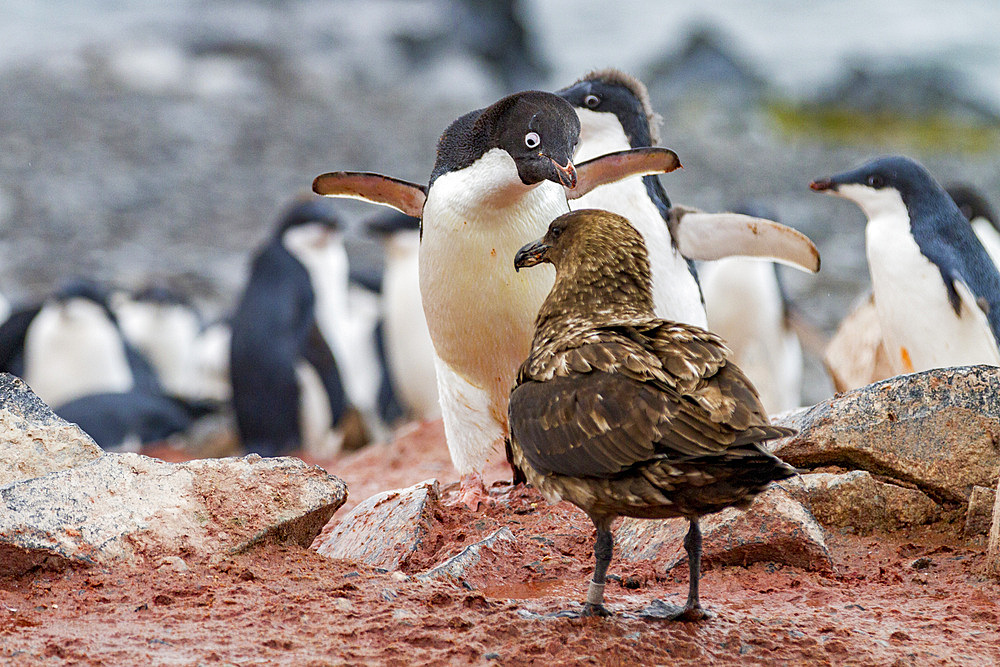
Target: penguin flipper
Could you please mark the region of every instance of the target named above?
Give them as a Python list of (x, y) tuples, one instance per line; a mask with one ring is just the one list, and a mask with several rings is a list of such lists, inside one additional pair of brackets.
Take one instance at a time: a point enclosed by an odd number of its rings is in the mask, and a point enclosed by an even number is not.
[(318, 325), (314, 322), (310, 328), (307, 339), (302, 350), (302, 356), (315, 370), (319, 376), (327, 395), (333, 424), (338, 424), (348, 407), (348, 400), (337, 362)]
[(414, 217), (420, 217), (426, 199), (427, 187), (376, 173), (339, 171), (321, 174), (314, 179), (312, 189), (317, 194), (325, 196), (357, 199), (390, 207)]
[(645, 147), (610, 153), (576, 164), (577, 184), (573, 189), (566, 188), (567, 199), (576, 199), (603, 185), (616, 182), (631, 176), (643, 176), (669, 172), (682, 167), (677, 154), (671, 150), (659, 147)]
[(733, 213), (707, 213), (680, 206), (673, 206), (670, 223), (672, 235), (682, 255), (689, 259), (709, 261), (731, 256), (743, 256), (764, 258), (815, 274), (820, 269), (820, 256), (818, 250), (809, 238), (795, 229), (767, 219)]

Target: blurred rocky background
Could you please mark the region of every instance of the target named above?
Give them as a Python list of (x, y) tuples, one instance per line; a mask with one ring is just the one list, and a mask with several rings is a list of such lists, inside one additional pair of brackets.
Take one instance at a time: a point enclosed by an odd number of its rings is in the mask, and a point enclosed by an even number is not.
[[(0, 292), (14, 303), (43, 297), (69, 277), (86, 276), (132, 290), (154, 280), (190, 292), (210, 317), (227, 315), (239, 294), (252, 250), (268, 235), (281, 212), (321, 172), (337, 169), (372, 170), (423, 183), (429, 177), (437, 136), (452, 119), (519, 89), (563, 87), (590, 69), (615, 65), (644, 79), (665, 122), (660, 143), (677, 151), (686, 169), (662, 178), (673, 201), (719, 211), (754, 200), (772, 206), (780, 220), (809, 234), (823, 254), (823, 269), (816, 277), (785, 271), (791, 295), (813, 324), (829, 334), (869, 282), (864, 256), (863, 216), (855, 206), (811, 194), (807, 183), (878, 154), (903, 153), (922, 161), (942, 182), (968, 181), (993, 198), (1000, 193), (1000, 44), (995, 37), (1000, 5), (985, 0), (870, 3), (852, 0), (810, 7), (789, 0), (655, 3), (528, 0), (505, 2), (442, 0), (166, 0), (151, 4), (92, 0), (59, 1), (6, 0), (0, 28)], [(811, 404), (831, 394), (831, 385), (815, 359), (807, 371), (804, 401)], [(380, 262), (378, 245), (356, 233), (350, 246), (356, 267), (371, 270)], [(375, 211), (361, 203), (336, 203), (352, 225)]]

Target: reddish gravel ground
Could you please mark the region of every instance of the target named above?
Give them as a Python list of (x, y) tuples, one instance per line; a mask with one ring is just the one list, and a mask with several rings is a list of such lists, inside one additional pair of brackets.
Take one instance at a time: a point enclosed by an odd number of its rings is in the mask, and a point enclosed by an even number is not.
[[(568, 608), (582, 599), (592, 564), (593, 529), (580, 511), (563, 504), (551, 508), (529, 489), (503, 496), (496, 487), (497, 503), (478, 514), (449, 507), (441, 511), (441, 523), (405, 567), (408, 574), (419, 572), (502, 526), (510, 527), (518, 541), (508, 553), (488, 555), (490, 567), (470, 580), (475, 591), (444, 582), (427, 582), (325, 558), (305, 548), (278, 545), (208, 563), (189, 562), (190, 571), (96, 569), (38, 573), (15, 579), (0, 579), (0, 658), (9, 664), (152, 665), (238, 664), (243, 665), (428, 665), (449, 664), (546, 665), (719, 664), (1000, 665), (1000, 584), (983, 577), (983, 545), (963, 539), (956, 524), (944, 523), (912, 531), (867, 536), (833, 533), (828, 538), (835, 562), (834, 573), (819, 574), (772, 564), (709, 567), (703, 576), (702, 600), (716, 615), (703, 623), (669, 623), (618, 616), (610, 619), (538, 619), (525, 612), (542, 614)], [(349, 484), (351, 506), (375, 492), (428, 479), (454, 480), (439, 424), (425, 424), (387, 445), (348, 455), (325, 465)], [(607, 587), (608, 606), (619, 613), (637, 610), (656, 597), (679, 604), (686, 593), (686, 567), (665, 575), (650, 564), (614, 561), (610, 571), (622, 578)], [(499, 464), (490, 473), (499, 480), (507, 474)]]

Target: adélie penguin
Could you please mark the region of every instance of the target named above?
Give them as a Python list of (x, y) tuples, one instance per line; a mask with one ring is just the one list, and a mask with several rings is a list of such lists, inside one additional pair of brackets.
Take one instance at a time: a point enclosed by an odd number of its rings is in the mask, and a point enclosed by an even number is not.
[[(732, 358), (752, 381), (760, 395), (762, 404), (769, 413), (783, 412), (800, 406), (803, 369), (803, 350), (793, 320), (791, 306), (776, 264), (759, 258), (727, 257), (700, 266), (700, 279), (704, 296), (709, 329), (723, 338), (732, 352)], [(737, 208), (740, 213), (774, 219), (774, 213), (760, 206)]]
[(962, 213), (969, 221), (974, 231), (995, 264), (1000, 268), (1000, 231), (997, 218), (991, 206), (984, 196), (972, 186), (961, 184), (952, 184), (945, 188)]
[(348, 411), (349, 403), (332, 346), (332, 335), (322, 329), (325, 323), (317, 303), (321, 289), (314, 284), (323, 268), (319, 260), (299, 259), (314, 245), (317, 256), (322, 254), (324, 233), (339, 224), (337, 217), (319, 199), (297, 203), (290, 208), (271, 237), (254, 257), (245, 290), (232, 318), (230, 341), (230, 370), (233, 404), (239, 436), (246, 450), (268, 456), (281, 455), (302, 447), (316, 456), (330, 456), (339, 448), (342, 433), (334, 430)]
[[(701, 326), (706, 326), (705, 309), (693, 260), (711, 260), (733, 255), (768, 257), (814, 273), (819, 267), (819, 255), (814, 245), (800, 232), (770, 220), (732, 213), (711, 214), (672, 204), (656, 175), (628, 177), (596, 189), (572, 201), (571, 209), (594, 208), (612, 211), (627, 218), (644, 239), (650, 255), (655, 311), (658, 316)], [(592, 72), (556, 93), (573, 104), (581, 124), (580, 140), (574, 158), (579, 161), (618, 151), (658, 144), (661, 119), (653, 110), (646, 87), (638, 79), (616, 69), (605, 69)]]
[(879, 157), (853, 170), (812, 182), (811, 189), (853, 200), (867, 216), (866, 249), (874, 299), (890, 363), (897, 374), (943, 367), (971, 364), (1000, 365), (1000, 274), (955, 203), (922, 165), (904, 156)]
[(763, 441), (792, 434), (793, 430), (771, 425), (755, 390), (744, 374), (728, 358), (728, 350), (719, 336), (697, 327), (655, 317), (649, 257), (641, 236), (625, 218), (606, 211), (585, 208), (554, 219), (544, 237), (518, 250), (513, 265), (520, 269), (547, 262), (555, 266), (555, 283), (538, 312), (530, 355), (520, 367), (509, 404), (512, 455), (531, 483), (551, 502), (566, 500), (584, 510), (596, 526), (595, 570), (581, 615), (609, 615), (604, 605), (604, 587), (613, 549), (612, 522), (619, 516), (652, 519), (684, 516), (690, 523), (684, 543), (689, 561), (689, 595), (682, 609), (667, 608), (663, 603), (651, 605), (650, 615), (695, 620), (705, 617), (699, 599), (701, 540), (699, 518), (733, 506), (744, 507), (771, 482), (794, 476), (795, 470), (762, 447)]
[(110, 307), (108, 290), (91, 280), (73, 280), (62, 286), (40, 305), (25, 310), (20, 324), (23, 328), (20, 338), (23, 349), (23, 379), (41, 399), (51, 406), (57, 406), (90, 394), (127, 392), (135, 389), (156, 393), (160, 392), (160, 383), (150, 362), (124, 338), (116, 317)]
[(488, 107), (468, 113), (452, 123), (439, 139), (436, 161), (427, 187), (376, 174), (337, 172), (317, 176), (312, 188), (321, 195), (353, 197), (387, 205), (422, 219), (419, 258), (419, 277), (422, 303), (434, 348), (441, 410), (449, 453), (461, 476), (460, 502), (474, 508), (487, 498), (481, 477), (491, 451), (504, 444), (508, 434), (507, 403), (516, 368), (529, 350), (534, 316), (552, 283), (552, 273), (539, 271), (517, 276), (509, 260), (524, 242), (541, 234), (551, 220), (568, 210), (567, 197), (579, 196), (599, 186), (630, 175), (668, 172), (681, 166), (674, 152), (660, 148), (647, 148), (616, 153), (575, 165), (572, 158), (579, 134), (579, 120), (569, 103), (552, 93), (529, 91), (508, 96)]
[(367, 231), (382, 238), (385, 252), (385, 267), (381, 288), (383, 303), (383, 331), (387, 362), (393, 387), (400, 397), (410, 417), (425, 420), (437, 419), (440, 415), (433, 346), (421, 302), (419, 282), (420, 219), (397, 211), (387, 211), (364, 222)]

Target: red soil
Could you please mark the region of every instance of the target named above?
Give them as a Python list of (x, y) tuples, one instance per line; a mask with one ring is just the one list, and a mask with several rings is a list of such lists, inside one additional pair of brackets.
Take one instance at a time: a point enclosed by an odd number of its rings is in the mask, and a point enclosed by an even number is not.
[[(323, 557), (305, 548), (271, 545), (251, 553), (189, 564), (190, 570), (82, 569), (0, 579), (0, 658), (12, 664), (183, 665), (228, 663), (309, 665), (566, 664), (739, 664), (1000, 665), (1000, 583), (983, 578), (983, 545), (964, 540), (957, 525), (944, 523), (916, 530), (862, 537), (834, 532), (827, 537), (835, 563), (834, 573), (822, 574), (774, 564), (707, 567), (702, 584), (702, 601), (715, 615), (702, 623), (670, 623), (617, 616), (609, 619), (532, 619), (519, 612), (549, 613), (582, 601), (591, 569), (593, 529), (584, 515), (566, 504), (550, 507), (529, 489), (502, 496), (497, 487), (495, 504), (479, 513), (446, 507), (441, 522), (406, 566), (406, 575), (421, 571), (504, 525), (512, 530), (518, 543), (504, 554), (486, 554), (489, 566), (471, 577), (472, 591), (448, 582), (426, 582)], [(351, 506), (373, 493), (436, 477), (444, 483), (455, 479), (438, 424), (428, 424), (388, 445), (347, 455), (325, 466), (349, 483)], [(614, 560), (610, 570), (622, 580), (610, 582), (605, 597), (614, 612), (636, 611), (655, 597), (679, 604), (687, 593), (686, 567), (664, 574), (650, 564)], [(499, 464), (491, 470), (491, 480), (507, 476)]]

